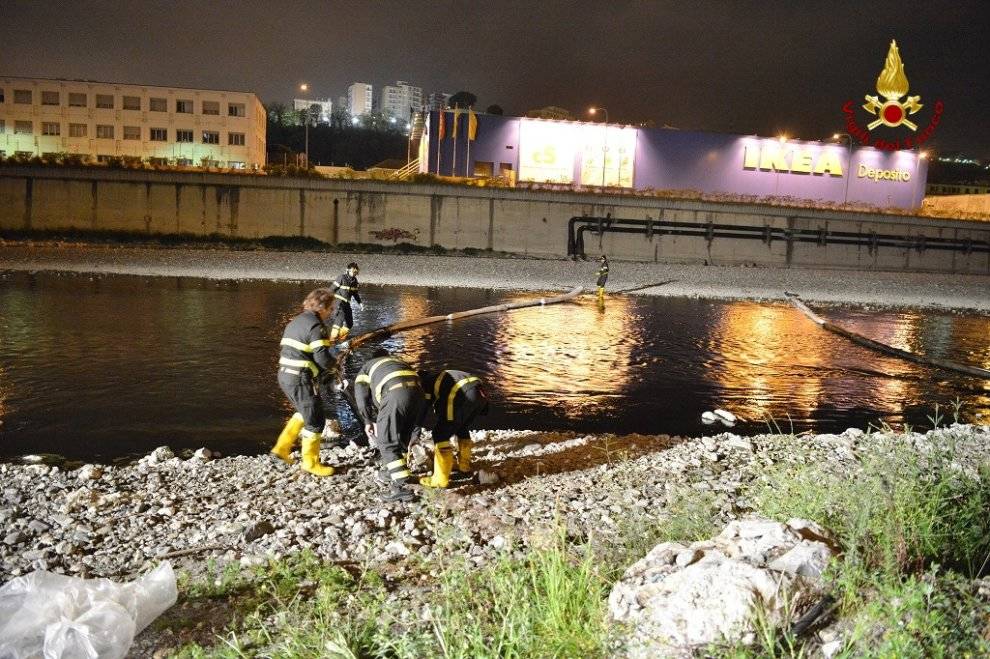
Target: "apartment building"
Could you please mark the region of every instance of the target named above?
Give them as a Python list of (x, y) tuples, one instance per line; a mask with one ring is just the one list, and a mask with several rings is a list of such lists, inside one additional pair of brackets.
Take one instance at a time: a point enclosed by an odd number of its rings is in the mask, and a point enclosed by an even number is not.
[[(302, 111), (307, 110), (311, 111), (311, 124), (316, 123), (321, 123), (325, 124), (330, 123), (333, 105), (332, 101), (328, 98), (324, 99), (298, 99), (293, 99), (293, 109), (296, 111)], [(314, 106), (318, 109), (313, 110)]]
[(373, 87), (370, 83), (355, 82), (348, 87), (348, 105), (349, 111), (353, 118), (372, 112), (373, 108)]
[(101, 162), (114, 157), (137, 157), (153, 164), (242, 168), (255, 168), (265, 165), (266, 141), (266, 114), (260, 101), (254, 93), (71, 80), (12, 77), (0, 77), (0, 155), (11, 156), (18, 154), (33, 156), (63, 153), (81, 155)]
[(405, 122), (409, 122), (413, 113), (421, 110), (423, 103), (422, 88), (409, 85), (407, 82), (399, 80), (393, 85), (385, 85), (382, 90), (380, 107), (381, 111)]
[(448, 107), (452, 94), (441, 92), (432, 92), (429, 96), (427, 101), (423, 109), (427, 111), (435, 111), (442, 110)]

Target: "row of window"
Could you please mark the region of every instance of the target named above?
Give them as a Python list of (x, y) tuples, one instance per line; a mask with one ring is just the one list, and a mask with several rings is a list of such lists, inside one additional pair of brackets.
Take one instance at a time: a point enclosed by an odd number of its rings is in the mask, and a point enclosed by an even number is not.
[[(149, 157), (146, 162), (153, 165), (168, 166), (172, 165), (183, 166), (221, 167), (221, 161), (204, 158), (197, 163), (188, 158), (179, 158), (173, 159), (157, 157)], [(106, 164), (121, 160), (121, 156), (99, 154), (95, 156), (96, 162)], [(232, 169), (246, 169), (246, 164), (242, 161), (226, 161), (226, 167)], [(31, 158), (35, 156), (34, 151), (15, 151), (13, 155), (19, 158)], [(62, 154), (47, 152), (41, 154), (43, 158), (57, 159)], [(86, 154), (68, 154), (78, 157), (85, 162), (93, 157)], [(0, 150), (0, 159), (6, 158), (7, 154), (4, 150)], [(252, 165), (256, 170), (258, 165)]]
[[(111, 94), (94, 94), (94, 107), (100, 109), (113, 109), (117, 108), (115, 96)], [(68, 92), (67, 103), (69, 107), (89, 108), (89, 95), (85, 93)], [(61, 91), (41, 91), (41, 106), (61, 106)], [(142, 97), (136, 96), (122, 95), (120, 107), (125, 110), (142, 110)], [(15, 90), (13, 92), (13, 103), (31, 105), (34, 101), (33, 90)], [(148, 99), (148, 110), (154, 112), (168, 112), (168, 98), (152, 97)], [(219, 101), (202, 100), (201, 105), (201, 115), (220, 115), (221, 106)], [(194, 113), (194, 101), (187, 99), (175, 99), (174, 113)], [(246, 117), (246, 108), (244, 103), (227, 103), (227, 116), (236, 117)], [(0, 87), (0, 103), (5, 102), (4, 90)]]
[[(78, 123), (68, 123), (68, 136), (72, 138), (88, 138), (89, 124)], [(16, 120), (12, 124), (13, 134), (31, 135), (34, 131), (33, 121)], [(41, 136), (62, 136), (62, 127), (59, 122), (41, 122)], [(97, 125), (95, 127), (95, 138), (100, 139), (115, 139), (115, 125)], [(168, 128), (148, 128), (148, 141), (168, 142)], [(123, 140), (142, 140), (142, 128), (137, 126), (123, 126), (122, 135)], [(175, 142), (184, 143), (193, 143), (195, 131), (190, 129), (175, 129)], [(202, 131), (201, 143), (220, 145), (220, 131)], [(245, 146), (245, 133), (227, 132), (229, 146)], [(0, 120), (0, 135), (6, 131), (6, 120)]]

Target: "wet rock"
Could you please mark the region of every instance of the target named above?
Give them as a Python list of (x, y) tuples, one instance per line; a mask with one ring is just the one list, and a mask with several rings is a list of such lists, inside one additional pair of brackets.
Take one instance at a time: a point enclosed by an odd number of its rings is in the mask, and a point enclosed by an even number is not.
[(104, 475), (104, 469), (99, 465), (91, 464), (87, 464), (78, 470), (76, 475), (78, 480), (84, 481), (93, 480), (99, 480)]
[(208, 461), (214, 458), (214, 452), (207, 448), (201, 448), (196, 450), (193, 456), (194, 459), (202, 461)]

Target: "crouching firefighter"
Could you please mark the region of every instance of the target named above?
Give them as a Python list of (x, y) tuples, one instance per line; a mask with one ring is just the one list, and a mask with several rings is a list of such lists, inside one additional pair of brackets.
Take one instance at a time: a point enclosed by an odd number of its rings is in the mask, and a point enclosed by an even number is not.
[(297, 411), (287, 422), (271, 452), (291, 466), (294, 462), (291, 453), (297, 437), (302, 437), (302, 470), (317, 476), (331, 476), (335, 469), (320, 463), (321, 436), (326, 418), (317, 390), (321, 383), (329, 384), (336, 369), (335, 359), (325, 322), (332, 310), (334, 294), (329, 289), (319, 288), (309, 293), (302, 304), (303, 311), (289, 322), (283, 333), (277, 378), (279, 386)]
[(350, 262), (347, 267), (346, 272), (338, 276), (331, 284), (334, 291), (334, 295), (338, 302), (331, 323), (330, 337), (332, 341), (344, 342), (353, 326), (353, 313), (350, 303), (351, 299), (357, 302), (363, 312), (364, 306), (358, 291), (359, 284), (357, 278), (359, 268), (357, 262)]
[[(432, 433), (434, 444), (434, 466), (432, 476), (419, 479), (422, 485), (432, 488), (444, 488), (448, 486), (452, 469), (467, 473), (471, 471), (472, 443), (469, 430), (477, 416), (488, 414), (488, 402), (479, 378), (458, 370), (445, 370), (440, 372), (420, 371), (419, 375), (425, 394), (435, 413), (437, 421)], [(457, 459), (455, 463), (451, 441), (456, 438), (457, 444)]]
[(413, 481), (407, 464), (406, 456), (413, 431), (417, 426), (424, 404), (424, 396), (417, 373), (407, 364), (380, 348), (364, 364), (355, 379), (355, 398), (357, 410), (365, 425), (365, 431), (379, 451), (383, 472), (387, 475), (390, 489), (384, 498), (388, 501), (411, 501), (415, 495), (407, 486)]

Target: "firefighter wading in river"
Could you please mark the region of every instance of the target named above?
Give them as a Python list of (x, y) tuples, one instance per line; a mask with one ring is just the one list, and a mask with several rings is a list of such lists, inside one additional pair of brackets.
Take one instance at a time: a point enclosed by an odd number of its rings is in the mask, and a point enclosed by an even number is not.
[(355, 379), (355, 399), (359, 413), (365, 424), (365, 431), (380, 452), (383, 471), (387, 473), (391, 489), (384, 499), (408, 501), (414, 498), (414, 493), (406, 487), (412, 481), (405, 456), (413, 431), (417, 426), (424, 403), (424, 395), (417, 373), (406, 363), (392, 356), (386, 350), (378, 349), (365, 363)]
[(353, 312), (349, 302), (352, 298), (358, 303), (363, 312), (364, 306), (358, 291), (358, 282), (357, 277), (359, 270), (357, 263), (352, 262), (348, 264), (346, 272), (341, 274), (330, 284), (335, 292), (334, 296), (338, 302), (331, 323), (330, 340), (340, 342), (345, 341), (353, 325)]
[(294, 462), (291, 453), (297, 436), (302, 438), (302, 470), (318, 476), (328, 476), (334, 474), (334, 468), (320, 464), (321, 433), (325, 424), (325, 414), (316, 390), (319, 382), (328, 386), (335, 371), (336, 365), (325, 321), (332, 311), (334, 294), (330, 289), (320, 288), (309, 293), (302, 304), (303, 312), (291, 320), (283, 333), (277, 378), (280, 387), (297, 411), (288, 421), (271, 452), (291, 466)]
[[(422, 485), (432, 488), (444, 488), (448, 486), (450, 474), (455, 465), (451, 440), (457, 438), (458, 458), (456, 462), (457, 470), (465, 473), (470, 472), (472, 445), (469, 429), (476, 416), (488, 414), (488, 402), (478, 378), (460, 370), (445, 370), (440, 372), (420, 371), (420, 378), (427, 401), (431, 402), (438, 421), (432, 432), (434, 444), (434, 466), (432, 476), (419, 479)], [(426, 412), (424, 408), (421, 424)]]

